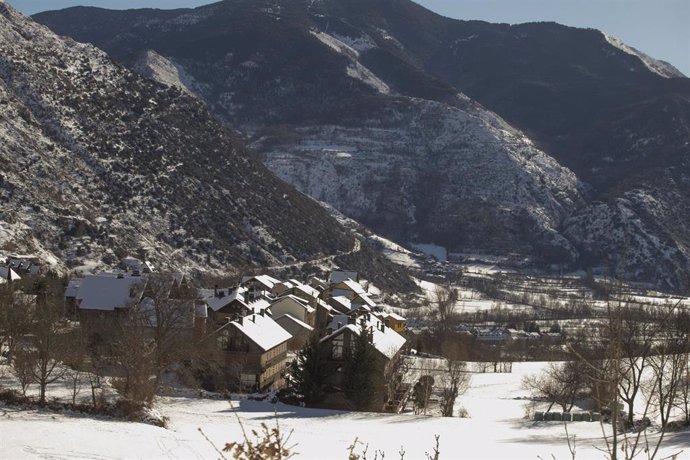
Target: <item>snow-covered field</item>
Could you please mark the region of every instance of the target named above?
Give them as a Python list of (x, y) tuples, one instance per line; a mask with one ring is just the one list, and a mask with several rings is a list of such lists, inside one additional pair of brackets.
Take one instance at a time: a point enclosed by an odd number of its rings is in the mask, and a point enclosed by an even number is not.
[[(356, 438), (369, 444), (369, 455), (376, 449), (385, 451), (387, 458), (398, 458), (398, 452), (403, 446), (406, 459), (420, 459), (433, 448), (435, 434), (440, 435), (441, 459), (483, 459), (560, 458), (570, 458), (563, 426), (560, 422), (533, 422), (524, 418), (527, 393), (519, 387), (522, 376), (539, 371), (545, 363), (517, 363), (510, 374), (474, 374), (470, 390), (458, 400), (456, 408), (465, 407), (471, 418), (444, 418), (409, 415), (390, 415), (308, 409), (279, 404), (275, 406), (269, 403), (245, 400), (233, 401), (234, 409), (228, 401), (175, 397), (161, 397), (159, 408), (170, 420), (170, 427), (166, 429), (140, 424), (34, 411), (24, 411), (0, 406), (0, 458), (93, 458), (104, 459), (127, 458), (219, 458), (218, 454), (198, 430), (200, 428), (216, 446), (221, 447), (227, 442), (241, 439), (241, 430), (236, 415), (242, 420), (246, 429), (259, 429), (262, 422), (272, 426), (277, 421), (285, 434), (294, 429), (291, 439), (296, 444), (297, 458), (326, 460), (347, 458), (347, 448)], [(601, 458), (605, 456), (595, 447), (604, 447), (599, 423), (576, 422), (569, 425), (570, 434), (575, 436), (578, 459)], [(667, 433), (661, 457), (683, 450), (690, 451), (690, 433)]]

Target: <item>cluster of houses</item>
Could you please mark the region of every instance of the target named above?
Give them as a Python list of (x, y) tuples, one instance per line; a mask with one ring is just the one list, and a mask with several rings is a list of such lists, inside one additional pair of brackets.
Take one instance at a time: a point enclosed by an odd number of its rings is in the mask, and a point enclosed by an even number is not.
[(10, 255), (6, 256), (0, 256), (0, 284), (21, 280), (23, 276), (39, 275), (42, 271), (42, 266), (38, 257), (21, 255)]
[(305, 283), (294, 279), (280, 280), (266, 274), (243, 277), (238, 284), (230, 287), (217, 285), (212, 289), (195, 289), (182, 273), (156, 273), (151, 265), (134, 259), (125, 259), (119, 271), (89, 275), (71, 280), (64, 294), (68, 313), (82, 322), (92, 324), (105, 323), (137, 306), (144, 306), (152, 302), (154, 286), (165, 280), (165, 294), (170, 302), (188, 302), (188, 315), (183, 319), (184, 329), (198, 337), (212, 337), (219, 348), (228, 367), (239, 371), (239, 379), (242, 389), (265, 391), (284, 387), (289, 353), (299, 350), (313, 333), (318, 335), (332, 362), (342, 361), (355, 336), (367, 327), (371, 333), (371, 342), (385, 363), (394, 357), (404, 347), (405, 318), (378, 303), (359, 281), (356, 272), (332, 271), (327, 280), (312, 278)]
[(545, 335), (551, 338), (562, 338), (561, 334), (556, 332), (548, 332), (544, 333), (532, 331), (519, 330), (490, 324), (488, 325), (475, 325), (461, 324), (455, 327), (457, 332), (473, 335), (477, 341), (484, 343), (504, 343), (512, 341), (536, 341), (544, 339)]

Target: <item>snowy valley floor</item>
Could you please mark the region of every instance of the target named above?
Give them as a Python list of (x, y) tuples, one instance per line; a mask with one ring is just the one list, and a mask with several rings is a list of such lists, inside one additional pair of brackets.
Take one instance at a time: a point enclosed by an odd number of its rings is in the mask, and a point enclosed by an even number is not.
[[(405, 459), (424, 459), (424, 453), (433, 449), (435, 433), (440, 435), (441, 459), (502, 459), (571, 458), (562, 422), (534, 422), (524, 419), (526, 399), (527, 392), (519, 388), (522, 375), (537, 372), (545, 363), (516, 363), (511, 374), (474, 374), (471, 388), (458, 402), (456, 409), (462, 406), (468, 410), (470, 418), (442, 418), (407, 415), (387, 415), (308, 409), (279, 404), (275, 406), (281, 430), (287, 432), (294, 430), (292, 437), (299, 459), (346, 459), (348, 446), (357, 438), (369, 445), (370, 459), (375, 449), (385, 451), (385, 459), (397, 459), (401, 445), (406, 452)], [(244, 400), (233, 402), (234, 410), (227, 401), (173, 397), (164, 397), (159, 400), (159, 409), (171, 419), (169, 429), (163, 429), (148, 425), (34, 411), (23, 411), (0, 406), (0, 459), (29, 458), (85, 458), (108, 459), (131, 458), (219, 458), (218, 454), (199, 432), (198, 427), (220, 448), (227, 442), (241, 439), (241, 429), (235, 416), (236, 411), (247, 429), (258, 429), (263, 421), (271, 427), (275, 424), (274, 406), (270, 403)], [(577, 459), (604, 458), (604, 454), (594, 447), (604, 447), (599, 423), (575, 422), (568, 425), (571, 436), (575, 434)], [(690, 458), (690, 431), (667, 433), (659, 459), (684, 450), (678, 458)]]

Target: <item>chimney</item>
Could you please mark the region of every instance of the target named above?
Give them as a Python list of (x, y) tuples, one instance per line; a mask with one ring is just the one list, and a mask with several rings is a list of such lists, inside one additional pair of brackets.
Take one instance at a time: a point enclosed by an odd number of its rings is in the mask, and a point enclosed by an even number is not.
[(265, 316), (265, 309), (261, 308), (263, 309), (260, 309), (260, 314), (262, 317)]
[(342, 322), (338, 322), (337, 324), (337, 328), (340, 329), (342, 326)]
[(217, 297), (218, 297), (218, 284), (215, 284), (214, 287), (214, 296)]
[(239, 325), (243, 325), (243, 318), (245, 317), (241, 316), (240, 316), (237, 321), (238, 321)]
[(255, 316), (256, 315), (252, 314), (251, 319), (252, 322), (256, 323)]

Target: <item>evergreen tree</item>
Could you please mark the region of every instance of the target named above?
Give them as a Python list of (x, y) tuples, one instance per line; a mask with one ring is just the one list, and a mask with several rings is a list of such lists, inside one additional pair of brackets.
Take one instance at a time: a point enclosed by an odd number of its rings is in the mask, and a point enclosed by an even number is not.
[(313, 405), (318, 403), (324, 398), (324, 382), (325, 372), (323, 360), (321, 353), (321, 343), (317, 334), (312, 334), (304, 348), (299, 352), (297, 357), (291, 364), (291, 386), (292, 390), (301, 395), (306, 405)]
[(345, 394), (347, 398), (357, 410), (365, 410), (369, 409), (379, 393), (378, 379), (376, 378), (377, 364), (379, 357), (371, 341), (372, 332), (363, 325), (358, 336), (356, 336), (351, 346), (346, 355), (344, 370), (344, 378), (343, 382)]

